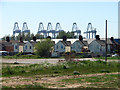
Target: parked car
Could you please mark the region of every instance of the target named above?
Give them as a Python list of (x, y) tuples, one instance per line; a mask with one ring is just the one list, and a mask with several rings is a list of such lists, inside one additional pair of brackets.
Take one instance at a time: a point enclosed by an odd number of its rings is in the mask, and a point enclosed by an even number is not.
[(112, 57), (120, 56), (118, 54), (113, 54)]
[(5, 56), (9, 55), (9, 52), (5, 51), (0, 51), (0, 56)]

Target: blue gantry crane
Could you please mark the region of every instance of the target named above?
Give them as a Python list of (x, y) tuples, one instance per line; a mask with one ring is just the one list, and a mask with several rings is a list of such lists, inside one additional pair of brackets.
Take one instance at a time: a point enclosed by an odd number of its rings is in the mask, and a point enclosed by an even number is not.
[(37, 34), (43, 35), (45, 39), (47, 36), (47, 30), (45, 30), (42, 22), (40, 22), (39, 25)]
[(51, 22), (48, 22), (47, 29), (45, 30), (42, 22), (41, 21), (39, 25), (38, 32), (36, 33), (44, 35), (44, 39), (45, 38), (49, 36), (51, 36), (51, 38), (55, 39), (56, 37), (59, 33), (60, 32), (65, 31), (63, 30), (62, 29), (59, 22), (56, 23), (56, 26), (54, 30)]
[(78, 34), (76, 35), (78, 39), (79, 35), (81, 35), (81, 30), (79, 30), (76, 22), (74, 22), (72, 28), (72, 32), (75, 34), (73, 35)]
[(29, 33), (30, 33), (30, 29), (29, 31), (26, 21), (25, 23), (24, 21), (22, 29), (22, 33), (26, 34), (25, 35)]
[(19, 29), (18, 22), (15, 22), (14, 25), (13, 31), (13, 35), (14, 37), (16, 33), (17, 33), (21, 34), (21, 30)]
[(90, 35), (92, 32), (92, 38), (95, 38), (97, 32), (95, 27), (94, 29), (92, 26), (92, 23), (88, 23), (87, 30), (87, 31), (83, 33), (86, 34), (86, 38), (88, 39), (89, 38), (90, 39), (91, 38)]

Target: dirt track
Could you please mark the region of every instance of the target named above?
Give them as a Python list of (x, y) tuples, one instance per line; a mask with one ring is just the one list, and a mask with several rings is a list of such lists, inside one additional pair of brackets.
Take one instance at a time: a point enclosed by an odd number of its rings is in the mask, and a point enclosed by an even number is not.
[[(81, 85), (86, 87), (86, 86), (91, 83), (89, 83), (85, 82), (87, 83), (81, 83), (77, 84), (79, 83), (75, 84), (77, 83), (71, 84), (65, 84), (61, 82), (57, 82), (60, 81), (63, 79), (70, 79), (74, 78), (87, 77), (100, 76), (114, 74), (118, 74), (118, 72), (114, 72), (116, 73), (99, 73), (93, 74), (81, 75), (67, 76), (59, 76), (55, 77), (47, 76), (39, 76), (37, 75), (33, 77), (22, 77), (18, 76), (14, 77), (4, 77), (2, 78), (3, 82), (2, 85), (5, 86), (15, 87), (19, 85), (25, 85), (37, 83), (46, 85), (44, 84), (46, 84), (48, 88), (74, 88), (82, 86)], [(64, 85), (64, 87), (59, 87), (63, 85)]]

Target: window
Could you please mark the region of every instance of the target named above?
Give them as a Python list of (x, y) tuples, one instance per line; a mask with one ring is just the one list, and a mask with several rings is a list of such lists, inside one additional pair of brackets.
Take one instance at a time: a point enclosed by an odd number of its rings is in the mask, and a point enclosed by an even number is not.
[(61, 47), (63, 50), (63, 45)]
[(15, 49), (17, 49), (17, 45), (15, 45)]
[(80, 49), (80, 45), (78, 45), (78, 49)]
[(27, 49), (27, 45), (26, 44), (25, 49)]
[(57, 44), (56, 49), (58, 49), (58, 45)]
[(97, 48), (99, 48), (99, 45), (97, 45)]
[(31, 45), (30, 48), (31, 50)]
[(72, 49), (75, 49), (74, 45), (73, 47), (72, 45)]

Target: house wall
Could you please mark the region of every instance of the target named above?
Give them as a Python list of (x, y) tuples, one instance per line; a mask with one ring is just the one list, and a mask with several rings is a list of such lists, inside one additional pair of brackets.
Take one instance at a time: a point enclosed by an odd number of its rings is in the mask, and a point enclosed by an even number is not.
[(26, 42), (26, 44), (24, 46), (24, 52), (29, 52), (33, 53), (34, 49), (31, 43), (30, 42)]
[(56, 45), (55, 43), (54, 50), (56, 52), (61, 52), (59, 53), (65, 52), (65, 45), (59, 41)]
[(14, 50), (13, 46), (5, 46), (5, 50), (9, 52), (14, 52)]
[(65, 52), (71, 52), (71, 47), (70, 46), (66, 46), (65, 48)]
[(0, 51), (2, 51), (2, 44), (0, 42)]
[(19, 52), (19, 46), (16, 42), (14, 45), (14, 52)]
[(100, 44), (95, 41), (94, 41), (90, 43), (89, 46), (89, 50), (92, 52), (97, 54), (98, 53), (104, 53), (105, 51), (105, 47), (100, 45)]
[(24, 52), (24, 47), (21, 45), (19, 45), (19, 52)]
[(111, 53), (111, 45), (108, 45), (107, 47), (108, 49), (108, 53)]
[[(100, 44), (95, 41), (94, 41), (90, 43), (88, 49), (92, 52), (97, 54), (98, 53), (105, 54), (106, 51), (105, 46), (101, 46)], [(110, 45), (108, 45), (108, 54), (110, 51)]]
[(76, 51), (77, 53), (81, 52), (83, 46), (78, 42), (74, 42), (71, 46), (71, 51)]

